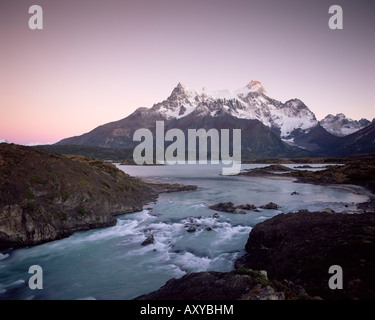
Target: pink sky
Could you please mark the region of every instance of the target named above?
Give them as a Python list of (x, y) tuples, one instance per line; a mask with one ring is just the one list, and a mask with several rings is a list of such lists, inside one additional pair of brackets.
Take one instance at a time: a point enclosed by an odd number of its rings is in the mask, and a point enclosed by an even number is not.
[[(0, 6), (1, 57), (0, 62), (0, 138), (16, 143), (51, 142), (90, 131), (99, 125), (126, 117), (139, 107), (148, 107), (167, 98), (179, 81), (192, 88), (235, 89), (243, 86), (253, 79), (261, 80), (270, 97), (283, 101), (298, 97), (313, 111), (319, 120), (327, 115), (341, 112), (353, 119), (365, 118), (372, 120), (375, 116), (374, 100), (375, 44), (373, 33), (375, 29), (375, 6), (371, 0), (334, 1), (344, 9), (344, 29), (335, 31), (328, 29), (330, 1), (286, 0), (238, 0), (140, 1), (46, 0), (26, 1), (2, 0)], [(33, 4), (39, 4), (44, 9), (44, 30), (33, 31), (28, 28), (28, 8)]]

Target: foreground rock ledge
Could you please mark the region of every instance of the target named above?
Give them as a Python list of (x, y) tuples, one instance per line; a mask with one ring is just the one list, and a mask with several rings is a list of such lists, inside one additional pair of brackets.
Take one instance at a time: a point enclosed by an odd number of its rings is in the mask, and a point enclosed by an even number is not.
[(111, 164), (97, 159), (93, 159), (80, 156), (64, 156), (19, 145), (0, 143), (0, 249), (37, 244), (62, 238), (68, 236), (73, 232), (114, 225), (116, 221), (115, 215), (138, 211), (142, 211), (144, 205), (156, 199), (160, 193), (177, 191), (194, 190), (196, 186), (175, 185), (152, 183), (147, 182), (131, 177)]
[(171, 279), (160, 289), (151, 293), (137, 297), (135, 300), (285, 300), (285, 294), (282, 290), (291, 289), (280, 283), (278, 287), (269, 281), (265, 272), (242, 269), (244, 270), (236, 271), (230, 273), (212, 272), (191, 273), (179, 279)]
[[(246, 246), (247, 254), (236, 261), (236, 268), (242, 267), (266, 270), (270, 279), (287, 279), (303, 286), (310, 296), (319, 296), (325, 299), (375, 299), (375, 214), (368, 213), (351, 215), (336, 213), (326, 213), (322, 212), (308, 213), (291, 213), (278, 215), (255, 226), (250, 233)], [(328, 273), (329, 267), (333, 265), (340, 265), (343, 270), (343, 290), (329, 290), (328, 281), (332, 275)]]
[[(179, 279), (171, 279), (162, 287), (155, 291), (136, 298), (136, 300), (281, 300), (310, 299), (375, 299), (375, 214), (368, 213), (351, 215), (336, 213), (319, 212), (315, 213), (306, 211), (297, 213), (280, 214), (255, 226), (250, 233), (246, 248), (247, 254), (237, 260), (235, 264), (236, 270), (229, 273), (211, 272), (205, 272), (188, 274)], [(333, 275), (327, 272), (332, 265), (342, 266), (344, 286), (343, 290), (331, 290), (328, 285), (329, 278)]]

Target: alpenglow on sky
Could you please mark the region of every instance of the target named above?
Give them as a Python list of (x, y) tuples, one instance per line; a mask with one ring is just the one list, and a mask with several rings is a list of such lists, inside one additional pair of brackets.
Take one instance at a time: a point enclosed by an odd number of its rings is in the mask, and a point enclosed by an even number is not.
[[(2, 44), (0, 64), (1, 73), (0, 78), (0, 140), (18, 143), (45, 143), (56, 142), (64, 138), (85, 133), (102, 124), (124, 118), (140, 107), (150, 107), (166, 98), (179, 81), (197, 90), (207, 87), (211, 90), (236, 90), (253, 79), (261, 80), (269, 96), (282, 101), (295, 98), (301, 99), (315, 114), (319, 121), (328, 114), (342, 113), (353, 119), (367, 118), (371, 120), (375, 117), (374, 106), (375, 68), (374, 64), (375, 46), (373, 35), (375, 28), (375, 3), (370, 0), (328, 2), (324, 0), (230, 0), (150, 1), (97, 0), (63, 1), (37, 0), (32, 3), (25, 0), (2, 0), (0, 6), (0, 25)], [(343, 30), (329, 29), (329, 7), (335, 3), (343, 8)], [(43, 8), (43, 30), (29, 29), (29, 8), (33, 3)]]

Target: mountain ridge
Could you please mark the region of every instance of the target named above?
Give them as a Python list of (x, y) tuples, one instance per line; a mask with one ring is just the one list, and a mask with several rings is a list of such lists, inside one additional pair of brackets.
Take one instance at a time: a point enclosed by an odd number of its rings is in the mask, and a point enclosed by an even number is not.
[[(307, 156), (310, 152), (315, 153), (328, 153), (336, 143), (342, 142), (337, 135), (330, 132), (322, 124), (316, 118), (314, 113), (300, 100), (296, 98), (290, 99), (284, 103), (269, 97), (265, 94), (266, 90), (260, 81), (253, 80), (245, 86), (236, 90), (218, 90), (214, 91), (204, 88), (200, 90), (195, 90), (181, 83), (177, 84), (167, 99), (155, 104), (150, 108), (139, 108), (125, 118), (102, 125), (82, 135), (64, 139), (58, 142), (57, 145), (80, 145), (115, 148), (133, 148), (139, 143), (133, 142), (133, 135), (136, 130), (141, 128), (148, 129), (155, 134), (155, 121), (164, 121), (166, 130), (174, 128), (178, 128), (186, 133), (188, 129), (211, 129), (238, 128), (242, 130), (242, 145), (243, 153), (252, 154), (253, 158), (258, 156), (271, 157), (278, 157), (282, 156), (293, 157)], [(362, 119), (361, 125), (366, 124), (368, 120)]]
[(234, 91), (226, 90), (209, 91), (204, 89), (200, 91), (194, 90), (180, 83), (174, 89), (169, 97), (165, 100), (153, 106), (151, 110), (160, 112), (168, 121), (173, 118), (180, 119), (188, 115), (198, 108), (201, 108), (201, 115), (205, 115), (216, 116), (223, 113), (228, 113), (236, 118), (254, 120), (258, 120), (271, 129), (274, 128), (279, 129), (281, 138), (288, 138), (294, 130), (299, 128), (305, 130), (317, 125), (318, 122), (313, 112), (299, 99), (291, 99), (283, 103), (277, 100), (271, 98), (266, 95), (264, 87), (260, 81), (253, 80), (247, 85)]
[(369, 120), (363, 118), (359, 120), (352, 120), (351, 118), (347, 118), (343, 113), (339, 113), (335, 115), (329, 114), (323, 119), (320, 121), (320, 125), (332, 134), (340, 137), (349, 135), (362, 129), (371, 124)]

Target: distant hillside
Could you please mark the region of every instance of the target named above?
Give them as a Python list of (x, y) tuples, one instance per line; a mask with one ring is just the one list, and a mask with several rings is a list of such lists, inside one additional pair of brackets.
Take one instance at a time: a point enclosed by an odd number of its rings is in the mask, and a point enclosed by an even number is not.
[(294, 142), (298, 145), (306, 145), (310, 151), (312, 151), (311, 155), (322, 156), (347, 156), (355, 154), (366, 154), (375, 152), (375, 123), (373, 123), (353, 133), (352, 134), (340, 137), (334, 135), (326, 131), (323, 127), (319, 125), (300, 135), (296, 135)]
[(70, 155), (80, 155), (93, 158), (97, 158), (105, 160), (114, 160), (112, 161), (121, 160), (129, 160), (133, 159), (133, 149), (129, 148), (130, 149), (109, 148), (88, 146), (82, 145), (41, 145), (33, 147), (40, 150), (52, 152), (59, 154)]
[(370, 153), (375, 152), (375, 122), (356, 132), (344, 137), (340, 137), (335, 143), (329, 146), (330, 153), (338, 155), (344, 155), (357, 154)]

